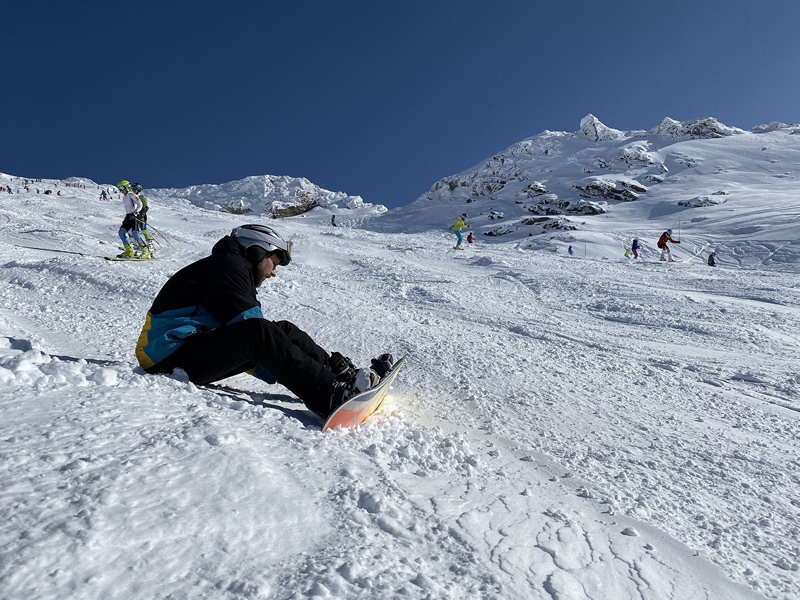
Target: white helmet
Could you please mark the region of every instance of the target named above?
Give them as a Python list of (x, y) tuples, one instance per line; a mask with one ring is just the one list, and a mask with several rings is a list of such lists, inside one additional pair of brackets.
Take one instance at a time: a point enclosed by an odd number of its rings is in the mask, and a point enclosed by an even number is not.
[(276, 253), (280, 257), (280, 266), (287, 266), (291, 261), (292, 242), (284, 240), (274, 229), (263, 225), (255, 224), (248, 224), (233, 229), (230, 235), (240, 243), (246, 249), (252, 246), (257, 246), (263, 249), (268, 253)]

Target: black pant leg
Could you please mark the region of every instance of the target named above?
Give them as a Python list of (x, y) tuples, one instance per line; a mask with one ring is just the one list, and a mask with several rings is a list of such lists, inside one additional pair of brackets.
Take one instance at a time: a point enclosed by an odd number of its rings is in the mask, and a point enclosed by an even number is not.
[(248, 319), (234, 324), (192, 336), (175, 352), (148, 371), (155, 373), (171, 372), (176, 368), (182, 368), (194, 384), (203, 385), (259, 367), (263, 368), (302, 400), (314, 411), (324, 413), (328, 411), (335, 376), (326, 366), (328, 354), (304, 332), (286, 320), (278, 323), (260, 319)]
[(278, 321), (273, 323), (297, 346), (310, 357), (323, 365), (327, 366), (329, 361), (329, 353), (321, 347), (305, 332), (289, 321)]

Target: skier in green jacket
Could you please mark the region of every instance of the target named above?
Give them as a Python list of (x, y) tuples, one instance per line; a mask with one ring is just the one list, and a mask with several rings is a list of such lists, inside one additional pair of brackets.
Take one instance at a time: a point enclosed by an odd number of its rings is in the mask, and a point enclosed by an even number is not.
[(451, 228), (457, 237), (457, 241), (456, 245), (453, 249), (460, 250), (464, 249), (461, 246), (463, 239), (461, 231), (465, 228), (469, 227), (466, 221), (467, 213), (462, 213), (458, 218), (455, 224)]

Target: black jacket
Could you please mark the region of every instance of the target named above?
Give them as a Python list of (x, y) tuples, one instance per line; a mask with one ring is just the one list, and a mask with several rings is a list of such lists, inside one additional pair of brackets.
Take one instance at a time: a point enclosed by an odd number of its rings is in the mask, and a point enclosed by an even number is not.
[(251, 267), (245, 256), (245, 249), (233, 238), (226, 236), (215, 244), (211, 255), (185, 267), (173, 275), (160, 290), (147, 314), (145, 323), (137, 343), (136, 354), (140, 365), (146, 369), (163, 360), (181, 346), (188, 337), (199, 331), (205, 331), (248, 318), (264, 318), (260, 304), (257, 299), (255, 283)]

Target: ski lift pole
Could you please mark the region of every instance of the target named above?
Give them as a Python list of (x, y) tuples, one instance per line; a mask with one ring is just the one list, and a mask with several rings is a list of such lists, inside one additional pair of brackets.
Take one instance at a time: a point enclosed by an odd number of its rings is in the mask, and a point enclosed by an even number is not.
[(673, 222), (672, 229), (677, 229), (678, 234), (677, 236), (679, 240), (681, 239), (681, 235), (680, 228), (681, 224), (680, 223), (680, 219), (679, 217)]

